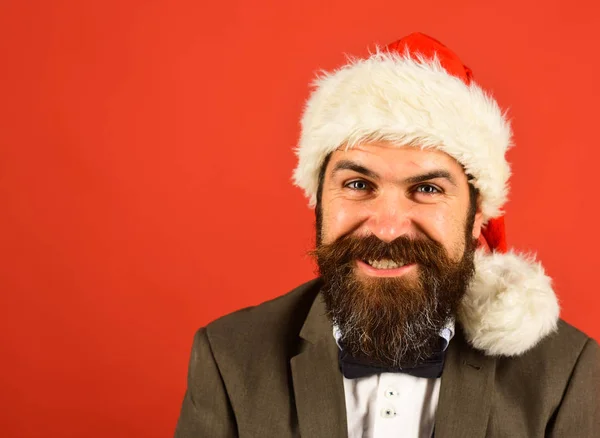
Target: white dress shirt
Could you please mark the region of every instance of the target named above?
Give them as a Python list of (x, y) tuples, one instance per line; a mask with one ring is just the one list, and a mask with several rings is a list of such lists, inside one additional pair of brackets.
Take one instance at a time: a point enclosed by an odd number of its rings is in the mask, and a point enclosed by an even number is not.
[[(441, 380), (440, 378), (421, 378), (402, 373), (382, 373), (366, 377), (351, 379), (343, 377), (347, 416), (348, 438), (430, 438), (433, 432)], [(454, 334), (454, 321), (451, 321), (439, 334), (449, 343)], [(334, 326), (334, 335), (337, 343), (340, 336), (339, 330)]]

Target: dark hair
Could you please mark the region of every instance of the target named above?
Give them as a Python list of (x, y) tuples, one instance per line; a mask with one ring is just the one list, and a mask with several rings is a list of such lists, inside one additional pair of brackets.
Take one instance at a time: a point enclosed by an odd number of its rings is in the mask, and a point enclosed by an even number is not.
[[(316, 236), (317, 240), (315, 244), (319, 245), (321, 241), (322, 216), (321, 209), (322, 192), (325, 176), (326, 169), (333, 153), (329, 153), (325, 158), (319, 172), (318, 179), (318, 186), (316, 196), (315, 216), (316, 222)], [(474, 178), (471, 174), (467, 174), (467, 178), (469, 187), (469, 195), (470, 203), (467, 221), (467, 232), (469, 235), (473, 225), (478, 203), (479, 191), (471, 182)]]

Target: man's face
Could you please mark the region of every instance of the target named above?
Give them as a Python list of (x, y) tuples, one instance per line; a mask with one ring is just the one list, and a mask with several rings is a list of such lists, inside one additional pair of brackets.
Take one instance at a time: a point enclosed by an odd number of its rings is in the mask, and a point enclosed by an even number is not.
[(474, 271), (473, 262), (474, 240), (479, 237), (483, 217), (479, 210), (469, 218), (470, 201), (468, 180), (461, 165), (444, 152), (413, 147), (396, 147), (380, 142), (360, 145), (346, 151), (338, 150), (333, 152), (325, 170), (320, 205), (320, 236), (315, 253), (325, 284), (323, 292), (329, 315), (340, 328), (343, 342), (355, 354), (363, 354), (382, 363), (393, 365), (421, 360), (431, 353), (438, 332), (456, 310)]
[[(359, 145), (346, 151), (338, 150), (333, 152), (326, 169), (321, 198), (322, 220), (321, 243), (328, 244), (345, 235), (366, 236), (371, 234), (388, 243), (402, 235), (412, 239), (427, 238), (440, 243), (455, 261), (461, 256), (465, 246), (465, 228), (470, 202), (467, 178), (461, 165), (443, 151), (413, 147), (395, 147), (382, 142)], [(401, 276), (415, 277), (418, 267), (412, 266), (402, 270), (390, 270), (374, 269), (361, 263), (356, 264), (361, 275), (378, 277)], [(481, 213), (477, 212), (470, 235), (475, 239), (479, 238), (482, 221)]]

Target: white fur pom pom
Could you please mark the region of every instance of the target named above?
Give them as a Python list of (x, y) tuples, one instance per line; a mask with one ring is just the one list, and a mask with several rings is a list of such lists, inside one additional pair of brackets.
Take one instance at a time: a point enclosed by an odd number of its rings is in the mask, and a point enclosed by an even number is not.
[(519, 355), (533, 347), (543, 338), (556, 329), (559, 315), (559, 304), (551, 285), (551, 279), (546, 275), (542, 266), (533, 256), (523, 256), (513, 252), (503, 253), (487, 253), (477, 249), (475, 256), (476, 273), (468, 291), (461, 304), (458, 317), (467, 338), (473, 347), (482, 350), (489, 355), (499, 355), (510, 356)]

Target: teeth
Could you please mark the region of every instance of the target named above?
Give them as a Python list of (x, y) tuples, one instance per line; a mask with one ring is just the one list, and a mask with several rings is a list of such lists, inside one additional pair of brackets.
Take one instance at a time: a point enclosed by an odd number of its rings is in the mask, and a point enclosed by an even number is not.
[(377, 269), (394, 269), (400, 267), (404, 265), (404, 263), (397, 263), (391, 260), (387, 259), (381, 259), (379, 260), (368, 260), (368, 264)]

